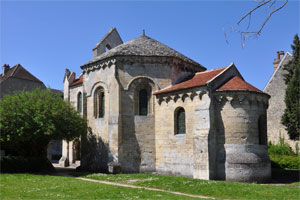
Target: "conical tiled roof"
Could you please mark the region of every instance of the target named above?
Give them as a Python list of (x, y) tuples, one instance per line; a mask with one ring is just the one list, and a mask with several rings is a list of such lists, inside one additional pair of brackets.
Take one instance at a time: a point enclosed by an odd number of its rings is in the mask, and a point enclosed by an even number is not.
[(83, 65), (82, 67), (88, 64), (105, 59), (110, 57), (117, 56), (145, 56), (166, 57), (173, 57), (178, 58), (184, 61), (197, 66), (204, 68), (203, 66), (191, 59), (185, 56), (173, 49), (149, 37), (145, 36), (142, 36), (122, 44), (100, 55), (93, 60)]
[(263, 93), (263, 92), (250, 84), (243, 80), (239, 77), (238, 76), (234, 76), (220, 87), (216, 90), (219, 91), (231, 91), (229, 90), (238, 91), (253, 91)]

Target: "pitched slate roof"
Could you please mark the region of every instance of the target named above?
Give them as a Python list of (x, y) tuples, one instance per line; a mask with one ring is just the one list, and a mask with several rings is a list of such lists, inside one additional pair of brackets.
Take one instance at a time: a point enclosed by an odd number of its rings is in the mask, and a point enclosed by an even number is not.
[(166, 93), (170, 92), (177, 91), (190, 88), (201, 86), (203, 86), (215, 77), (221, 73), (227, 68), (231, 66), (226, 66), (228, 67), (224, 67), (216, 69), (196, 73), (192, 79), (179, 83), (170, 87), (153, 93), (154, 95), (159, 94)]
[(42, 82), (25, 69), (22, 65), (18, 64), (8, 70), (4, 75), (2, 73), (1, 76), (2, 81), (4, 81), (11, 77), (16, 78), (24, 79), (37, 82)]
[(93, 60), (81, 66), (81, 68), (88, 64), (105, 59), (110, 57), (117, 56), (147, 56), (168, 57), (173, 57), (178, 58), (182, 60), (191, 64), (196, 65), (203, 68), (206, 68), (201, 65), (195, 61), (185, 56), (173, 49), (147, 36), (141, 36), (132, 40), (122, 44), (100, 55)]
[(233, 77), (217, 89), (217, 91), (238, 91), (236, 90), (245, 91), (253, 91), (263, 93), (263, 92), (250, 84), (245, 81), (239, 77), (237, 76), (235, 76)]
[(83, 75), (80, 75), (77, 79), (76, 78), (72, 84), (69, 85), (72, 86), (78, 85), (83, 83)]

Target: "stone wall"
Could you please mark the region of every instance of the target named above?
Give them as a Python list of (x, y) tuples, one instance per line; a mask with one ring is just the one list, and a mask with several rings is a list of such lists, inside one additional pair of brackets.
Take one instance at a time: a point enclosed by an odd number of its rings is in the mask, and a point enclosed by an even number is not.
[(285, 139), (285, 143), (286, 141), (295, 151), (295, 148), (296, 142), (289, 139), (289, 137), (285, 129), (285, 128), (281, 123), (281, 117), (283, 114), (286, 107), (284, 101), (286, 86), (282, 75), (286, 73), (283, 69), (283, 66), (288, 63), (291, 58), (288, 53), (287, 55), (284, 60), (273, 75), (268, 83), (265, 88), (264, 91), (265, 92), (271, 96), (271, 97), (269, 101), (269, 107), (267, 112), (268, 118), (267, 124), (268, 130), (268, 140), (275, 144), (280, 142), (279, 141), (280, 137)]
[[(82, 157), (82, 167), (89, 168), (94, 170), (107, 171), (107, 162), (118, 162), (119, 152), (119, 85), (115, 77), (115, 64), (110, 64), (112, 65), (102, 67), (102, 68), (84, 73), (84, 104), (86, 107), (84, 110), (85, 115), (89, 123), (90, 131), (87, 137), (83, 139), (85, 144), (83, 144), (84, 148), (82, 152), (84, 154)], [(94, 114), (94, 97), (95, 91), (98, 87), (102, 87), (104, 89), (105, 99), (105, 114), (103, 118), (96, 118)]]
[[(158, 95), (155, 107), (155, 126), (156, 160), (156, 171), (163, 174), (178, 175), (193, 177), (194, 165), (194, 159), (193, 151), (194, 141), (193, 141), (196, 122), (195, 109), (195, 105), (200, 104), (202, 99), (195, 93), (190, 92), (189, 94), (178, 92), (174, 92), (171, 94), (166, 94)], [(176, 110), (181, 107), (185, 110), (186, 134), (175, 134), (175, 119), (176, 115), (175, 114)]]
[[(120, 146), (121, 150), (120, 153), (121, 157), (120, 161), (122, 165), (123, 172), (151, 172), (155, 171), (155, 136), (154, 132), (155, 126), (154, 116), (155, 112), (154, 96), (151, 94), (159, 88), (165, 87), (171, 83), (170, 76), (172, 69), (167, 65), (155, 63), (156, 64), (140, 64), (136, 63), (134, 64), (120, 63), (118, 73), (119, 82), (122, 87), (121, 94), (121, 98), (122, 130), (122, 137)], [(141, 89), (146, 89), (149, 96), (148, 113), (146, 116), (139, 115), (138, 94)]]
[(23, 90), (30, 91), (34, 89), (40, 87), (38, 88), (44, 89), (46, 88), (44, 84), (41, 82), (37, 82), (23, 79), (15, 78), (12, 77), (6, 80), (7, 81), (2, 82), (0, 86), (1, 86), (0, 91), (1, 91), (0, 96), (1, 99), (5, 94), (11, 94), (15, 91), (21, 91)]
[(270, 163), (267, 150), (266, 110), (268, 106), (268, 97), (267, 95), (254, 92), (246, 92), (238, 91), (233, 92), (227, 91), (225, 92), (216, 92), (215, 97), (215, 118), (217, 126), (216, 143), (217, 154), (216, 165), (217, 169), (216, 178), (223, 180), (249, 182), (255, 181), (260, 182), (267, 182), (271, 177), (271, 172)]

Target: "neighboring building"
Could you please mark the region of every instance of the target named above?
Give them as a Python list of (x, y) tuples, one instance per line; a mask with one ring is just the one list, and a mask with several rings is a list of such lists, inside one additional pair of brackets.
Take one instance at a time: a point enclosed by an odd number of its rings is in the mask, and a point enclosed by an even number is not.
[(3, 67), (3, 72), (0, 76), (0, 98), (2, 98), (4, 94), (11, 94), (16, 91), (28, 90), (30, 91), (34, 89), (35, 88), (46, 88), (42, 81), (38, 79), (25, 69), (22, 65), (18, 64), (11, 68), (7, 63)]
[[(11, 68), (7, 63), (3, 67), (3, 72), (0, 76), (0, 98), (1, 98), (6, 94), (12, 94), (17, 91), (24, 91), (22, 90), (30, 91), (36, 88), (46, 89), (45, 84), (25, 69), (22, 65), (18, 64)], [(49, 145), (48, 146), (47, 152), (47, 156), (49, 160), (58, 160), (59, 158), (62, 154), (62, 141), (51, 141)], [(50, 92), (56, 94), (60, 95), (63, 99), (63, 92), (59, 90), (49, 88)]]
[(75, 74), (66, 69), (64, 80), (64, 98), (72, 103), (88, 120), (90, 129), (88, 136), (81, 138), (81, 155), (78, 154), (80, 144), (71, 142), (63, 142), (63, 156), (59, 163), (64, 166), (76, 162), (80, 157), (82, 169), (108, 171), (108, 164), (114, 163), (120, 165), (123, 173), (154, 172), (165, 174), (179, 175), (203, 179), (213, 179), (239, 181), (256, 181), (261, 182), (268, 181), (272, 175), (267, 150), (266, 113), (269, 96), (246, 82), (233, 63), (225, 67), (207, 71), (205, 67), (165, 45), (145, 35), (124, 43), (114, 27), (93, 49), (93, 60), (81, 66), (82, 73), (77, 80)]
[(279, 143), (280, 136), (282, 138), (295, 150), (296, 141), (290, 140), (285, 127), (281, 123), (281, 117), (283, 114), (286, 107), (284, 100), (285, 96), (286, 84), (285, 84), (283, 75), (287, 72), (283, 69), (286, 64), (292, 59), (292, 55), (288, 52), (284, 53), (283, 51), (277, 51), (277, 58), (273, 61), (274, 71), (271, 77), (265, 87), (263, 91), (271, 96), (269, 103), (269, 107), (267, 113), (267, 118), (268, 140), (274, 143)]

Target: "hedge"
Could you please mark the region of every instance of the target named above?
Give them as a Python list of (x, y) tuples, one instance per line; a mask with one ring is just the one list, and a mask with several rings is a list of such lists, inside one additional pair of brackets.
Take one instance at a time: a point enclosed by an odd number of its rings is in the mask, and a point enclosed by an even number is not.
[(1, 168), (0, 169), (1, 173), (16, 173), (35, 172), (51, 172), (55, 171), (55, 169), (47, 158), (37, 157), (30, 157), (10, 156), (3, 156), (5, 157), (1, 157), (0, 164)]

